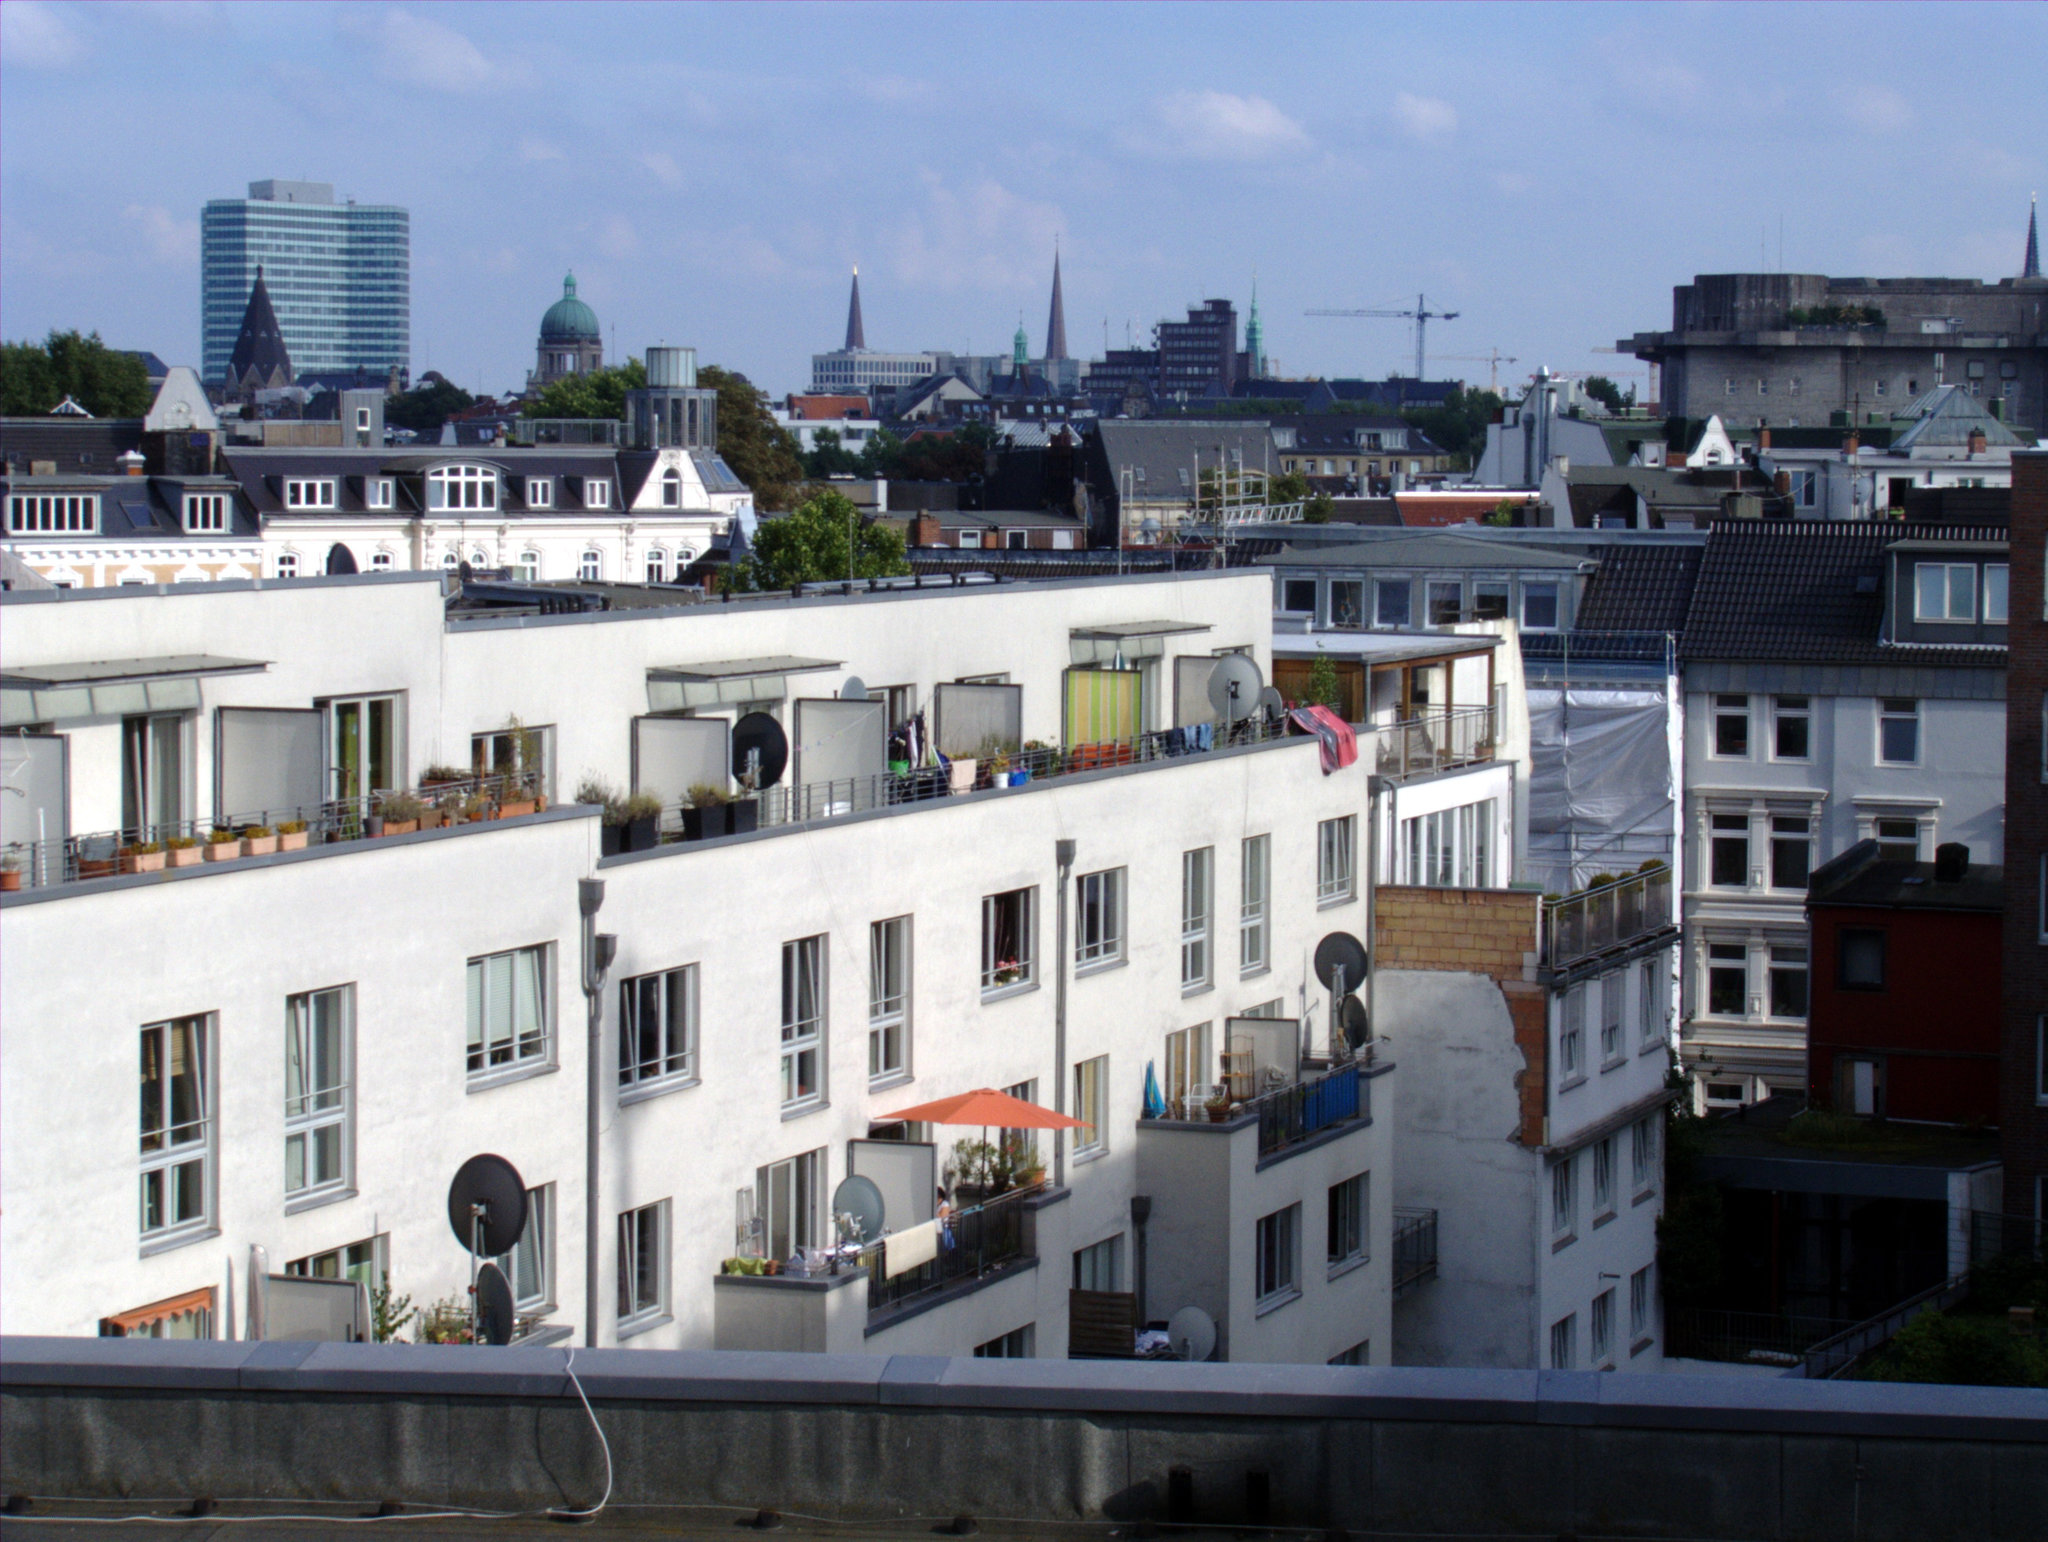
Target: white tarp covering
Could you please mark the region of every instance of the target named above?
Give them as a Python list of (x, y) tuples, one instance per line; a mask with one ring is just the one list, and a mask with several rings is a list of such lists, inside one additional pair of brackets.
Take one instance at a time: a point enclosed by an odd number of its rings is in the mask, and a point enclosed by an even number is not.
[(937, 1166), (936, 1146), (929, 1142), (854, 1139), (849, 1141), (849, 1172), (869, 1178), (883, 1196), (885, 1229), (900, 1231), (932, 1219), (936, 1212)]
[(634, 720), (633, 790), (653, 793), (667, 806), (681, 802), (693, 785), (706, 784), (722, 790), (728, 787), (730, 760), (729, 737), (732, 724), (723, 717), (682, 718), (640, 717)]
[(795, 704), (796, 743), (795, 784), (801, 786), (875, 776), (885, 773), (888, 730), (885, 701), (800, 698)]
[(316, 807), (325, 797), (323, 713), (316, 709), (221, 708), (216, 713), (218, 782), (217, 821)]
[(1668, 729), (1669, 701), (1662, 687), (1641, 689), (1537, 687), (1527, 691), (1533, 766), (1529, 786), (1529, 876), (1552, 892), (1570, 892), (1598, 872), (1625, 872), (1651, 857), (1671, 860), (1675, 818), (1675, 785)]
[(0, 795), (0, 836), (8, 847), (67, 837), (67, 744), (63, 736), (11, 733), (0, 738), (0, 781), (7, 791)]
[(935, 740), (938, 749), (950, 758), (980, 756), (984, 742), (992, 739), (1011, 751), (1021, 746), (1021, 686), (1012, 684), (945, 683), (937, 686), (934, 693)]

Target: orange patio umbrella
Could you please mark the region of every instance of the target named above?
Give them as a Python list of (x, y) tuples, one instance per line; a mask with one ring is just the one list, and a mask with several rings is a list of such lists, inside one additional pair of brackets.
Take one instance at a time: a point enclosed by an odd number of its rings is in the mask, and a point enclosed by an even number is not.
[(997, 1090), (985, 1088), (923, 1104), (880, 1117), (881, 1122), (897, 1121), (1019, 1129), (1073, 1129), (1085, 1127), (1086, 1122)]

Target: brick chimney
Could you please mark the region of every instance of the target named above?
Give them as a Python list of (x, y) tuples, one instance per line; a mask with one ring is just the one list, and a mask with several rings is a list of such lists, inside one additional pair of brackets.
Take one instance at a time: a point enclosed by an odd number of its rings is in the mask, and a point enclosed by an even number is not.
[(145, 459), (143, 455), (132, 449), (117, 457), (116, 462), (125, 476), (138, 477), (143, 475), (145, 470)]
[(1791, 487), (1791, 479), (1789, 471), (1781, 470), (1775, 473), (1773, 485), (1777, 496), (1786, 497), (1790, 495)]
[(1983, 430), (1979, 428), (1971, 430), (1968, 439), (1968, 451), (1971, 456), (1978, 456), (1986, 453), (1988, 444), (1987, 436)]
[(910, 528), (911, 545), (921, 547), (936, 546), (942, 543), (942, 522), (931, 512), (922, 512), (912, 519)]
[(1757, 431), (1756, 446), (1759, 452), (1771, 450), (1772, 446), (1771, 429), (1766, 425), (1760, 425)]
[(1860, 438), (1858, 432), (1852, 428), (1845, 438), (1843, 445), (1843, 451), (1846, 455), (1853, 456), (1860, 451)]

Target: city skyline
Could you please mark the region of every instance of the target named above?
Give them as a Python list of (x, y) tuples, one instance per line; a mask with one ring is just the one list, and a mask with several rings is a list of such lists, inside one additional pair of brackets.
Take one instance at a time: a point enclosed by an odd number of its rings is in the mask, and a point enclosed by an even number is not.
[[(687, 343), (778, 393), (804, 385), (809, 358), (842, 335), (849, 268), (861, 265), (869, 347), (1006, 354), (1018, 309), (1042, 317), (1058, 243), (1072, 353), (1090, 358), (1215, 295), (1246, 309), (1256, 268), (1266, 349), (1286, 375), (1383, 375), (1412, 368), (1413, 330), (1399, 319), (1311, 321), (1307, 309), (1411, 306), (1418, 291), (1461, 317), (1430, 329), (1431, 372), (1484, 382), (1496, 348), (1505, 385), (1539, 366), (1628, 375), (1635, 362), (1592, 351), (1665, 322), (1670, 287), (1698, 273), (1753, 270), (1999, 278), (2019, 272), (2029, 195), (2048, 178), (2048, 109), (2029, 78), (2048, 20), (2024, 9), (1885, 10), (1886, 26), (1851, 30), (1819, 8), (1190, 9), (1034, 8), (755, 10), (700, 8), (80, 7), (15, 0), (1, 11), (0, 332), (12, 340), (71, 326), (198, 365), (201, 207), (270, 176), (335, 182), (338, 197), (412, 210), (412, 368), (499, 393), (523, 381), (539, 318), (573, 268), (616, 360), (660, 342)], [(1878, 81), (1905, 39), (1936, 73), (1968, 63), (1979, 112), (1962, 118)], [(125, 83), (147, 61), (162, 119), (207, 124), (207, 103), (233, 99), (249, 132), (138, 135)], [(1810, 70), (1818, 48), (1832, 61), (1827, 84)]]

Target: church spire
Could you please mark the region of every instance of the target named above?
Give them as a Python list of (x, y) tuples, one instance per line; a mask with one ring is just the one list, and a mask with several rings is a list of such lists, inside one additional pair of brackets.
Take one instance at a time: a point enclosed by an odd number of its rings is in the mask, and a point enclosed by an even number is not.
[(856, 263), (853, 268), (851, 294), (848, 315), (844, 348), (849, 351), (866, 349), (858, 280), (858, 268)]
[(2042, 278), (2037, 218), (2038, 212), (2038, 193), (2030, 205), (2029, 222), (2022, 276), (2026, 278)]
[(1247, 357), (1251, 379), (1261, 379), (1265, 377), (1262, 324), (1259, 317), (1256, 287), (1256, 272), (1252, 280), (1250, 308), (1245, 337)]
[(1045, 357), (1048, 363), (1069, 359), (1065, 324), (1059, 253), (1056, 242), (1056, 249)]
[(290, 359), (267, 289), (262, 268), (259, 263), (228, 369), (227, 385), (241, 391), (289, 386), (294, 378)]

